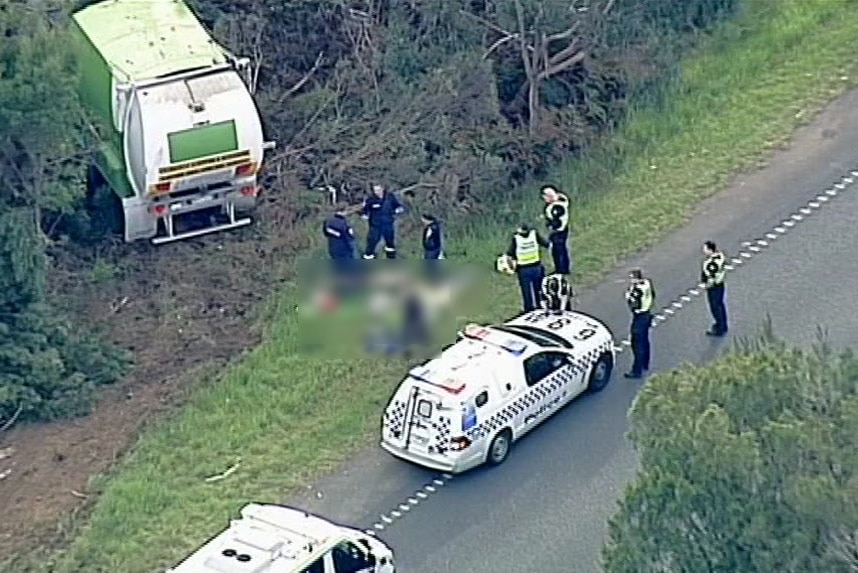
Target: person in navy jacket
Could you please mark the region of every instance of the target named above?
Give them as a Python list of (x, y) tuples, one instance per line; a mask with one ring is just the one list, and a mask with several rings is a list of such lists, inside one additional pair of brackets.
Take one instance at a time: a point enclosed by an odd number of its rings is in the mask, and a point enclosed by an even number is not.
[(353, 228), (347, 219), (344, 210), (338, 210), (335, 214), (326, 220), (323, 225), (323, 231), (328, 243), (328, 251), (329, 255), (334, 262), (335, 269), (343, 270), (345, 267), (349, 266), (349, 262), (355, 258), (355, 236)]
[(382, 239), (384, 240), (384, 251), (387, 259), (396, 259), (395, 234), (395, 216), (403, 212), (404, 208), (394, 193), (387, 190), (382, 186), (375, 184), (373, 188), (373, 193), (364, 201), (362, 218), (369, 220), (369, 227), (365, 251), (363, 259), (374, 259), (377, 246)]

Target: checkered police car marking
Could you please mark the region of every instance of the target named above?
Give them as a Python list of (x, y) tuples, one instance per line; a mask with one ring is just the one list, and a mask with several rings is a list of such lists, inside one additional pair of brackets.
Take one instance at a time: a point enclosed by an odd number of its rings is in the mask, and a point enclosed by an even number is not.
[(506, 427), (518, 416), (529, 412), (542, 400), (560, 390), (569, 384), (580, 374), (585, 374), (604, 352), (610, 352), (612, 344), (608, 343), (592, 349), (582, 356), (574, 363), (564, 367), (544, 380), (538, 383), (517, 399), (501, 409), (485, 421), (470, 429), (466, 432), (466, 436), (473, 441), (487, 437), (491, 437), (495, 432)]

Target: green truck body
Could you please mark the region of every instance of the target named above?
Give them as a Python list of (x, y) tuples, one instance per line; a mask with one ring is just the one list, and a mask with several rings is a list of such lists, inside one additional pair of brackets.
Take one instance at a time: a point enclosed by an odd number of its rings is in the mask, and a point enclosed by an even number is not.
[[(93, 161), (96, 171), (90, 186), (108, 185), (122, 206), (125, 241), (148, 239), (161, 243), (249, 224), (249, 218), (236, 220), (236, 213), (253, 209), (258, 192), (257, 176), (266, 150), (273, 148), (274, 142), (264, 142), (259, 112), (239, 72), (246, 69), (246, 60), (235, 58), (215, 42), (187, 5), (180, 0), (104, 0), (84, 6), (73, 13), (74, 45), (81, 72), (79, 90), (81, 100), (97, 120), (99, 144)], [(176, 232), (183, 217), (204, 212), (223, 214), (228, 221), (185, 232)]]

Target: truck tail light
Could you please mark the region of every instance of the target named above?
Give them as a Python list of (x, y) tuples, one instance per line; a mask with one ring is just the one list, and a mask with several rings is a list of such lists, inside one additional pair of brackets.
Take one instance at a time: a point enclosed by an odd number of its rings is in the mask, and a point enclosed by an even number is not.
[(167, 205), (161, 204), (153, 205), (149, 209), (151, 213), (157, 217), (162, 217), (166, 215), (168, 211)]
[(471, 441), (468, 437), (464, 436), (459, 436), (451, 439), (451, 444), (450, 449), (453, 451), (461, 451), (465, 449), (471, 445)]
[(248, 163), (240, 165), (235, 169), (235, 176), (240, 177), (255, 174), (257, 171), (257, 163)]
[(156, 184), (153, 188), (154, 192), (159, 194), (169, 192), (171, 189), (171, 182), (162, 182)]
[(250, 186), (246, 186), (241, 188), (240, 192), (243, 196), (248, 197), (257, 197), (259, 189), (255, 184)]

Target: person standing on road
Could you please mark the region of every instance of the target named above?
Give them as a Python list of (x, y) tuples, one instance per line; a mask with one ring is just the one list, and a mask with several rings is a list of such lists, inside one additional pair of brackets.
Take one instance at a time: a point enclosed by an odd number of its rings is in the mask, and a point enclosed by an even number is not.
[(649, 370), (650, 362), (650, 345), (649, 334), (653, 319), (652, 310), (655, 295), (655, 291), (651, 281), (644, 277), (640, 269), (632, 269), (629, 274), (630, 284), (625, 296), (628, 305), (632, 313), (632, 320), (630, 330), (630, 339), (633, 356), (633, 363), (630, 371), (625, 374), (625, 378), (636, 379), (642, 378), (643, 372)]
[(715, 323), (705, 334), (718, 337), (724, 336), (728, 331), (727, 316), (725, 301), (726, 256), (720, 251), (715, 243), (711, 241), (705, 241), (703, 251), (706, 256), (702, 266), (701, 278), (706, 290), (709, 308)]
[(545, 238), (527, 224), (521, 224), (513, 236), (506, 254), (508, 258), (513, 260), (522, 295), (524, 311), (528, 312), (537, 309), (542, 281), (545, 275), (545, 270), (541, 260), (540, 247), (549, 248), (550, 244)]
[(373, 188), (373, 194), (364, 200), (362, 217), (370, 223), (367, 237), (366, 250), (363, 256), (364, 259), (374, 259), (377, 246), (380, 241), (384, 239), (384, 251), (387, 259), (396, 259), (395, 234), (395, 216), (403, 212), (404, 208), (394, 193), (385, 189), (382, 185), (375, 184)]
[(554, 267), (554, 274), (568, 275), (571, 271), (571, 265), (568, 247), (569, 231), (569, 202), (568, 197), (550, 186), (544, 186), (541, 191), (543, 199), (546, 203), (545, 218), (550, 231), (549, 238), (551, 245), (551, 251)]

